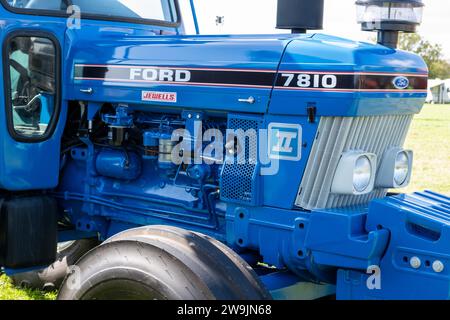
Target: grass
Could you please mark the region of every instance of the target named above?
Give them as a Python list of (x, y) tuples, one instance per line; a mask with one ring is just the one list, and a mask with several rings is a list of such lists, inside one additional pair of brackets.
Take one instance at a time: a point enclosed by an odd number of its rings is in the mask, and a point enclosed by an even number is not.
[[(412, 183), (404, 192), (422, 191), (427, 189), (445, 194), (450, 195), (450, 105), (426, 105), (421, 114), (416, 116), (414, 121), (406, 143), (407, 148), (414, 150), (415, 154)], [(9, 278), (4, 275), (0, 275), (0, 300), (51, 300), (56, 298), (56, 293), (46, 293), (38, 291), (22, 289), (14, 287)]]
[(0, 275), (0, 300), (52, 300), (56, 299), (56, 292), (51, 292), (49, 293), (36, 290), (24, 289), (16, 288), (12, 283), (10, 279), (5, 275)]
[(450, 196), (450, 105), (426, 105), (421, 113), (416, 116), (406, 142), (406, 148), (414, 150), (414, 159), (413, 174), (411, 184), (404, 192), (408, 192), (430, 190), (445, 194)]

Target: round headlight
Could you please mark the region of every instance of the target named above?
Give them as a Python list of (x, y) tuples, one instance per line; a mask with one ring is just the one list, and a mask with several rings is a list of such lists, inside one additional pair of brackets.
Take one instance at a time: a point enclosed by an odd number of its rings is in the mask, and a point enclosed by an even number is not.
[(410, 161), (407, 153), (405, 152), (400, 152), (397, 156), (395, 161), (395, 165), (394, 178), (396, 184), (400, 186), (404, 184), (406, 181), (408, 177), (410, 169)]
[(359, 158), (356, 162), (353, 177), (353, 185), (356, 191), (359, 192), (364, 192), (369, 186), (371, 181), (372, 175), (372, 167), (371, 162), (367, 156), (364, 156)]

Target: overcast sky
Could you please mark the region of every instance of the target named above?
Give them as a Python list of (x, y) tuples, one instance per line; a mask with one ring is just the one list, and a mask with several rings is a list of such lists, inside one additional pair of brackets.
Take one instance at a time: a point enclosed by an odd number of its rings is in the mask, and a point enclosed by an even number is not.
[[(276, 18), (276, 0), (195, 0), (202, 32), (207, 34), (224, 33), (236, 34), (243, 33), (266, 33), (281, 32), (274, 29)], [(340, 36), (357, 40), (366, 40), (375, 35), (360, 31), (360, 27), (356, 22), (355, 0), (325, 0), (325, 6), (324, 33)], [(423, 23), (418, 32), (428, 40), (442, 45), (446, 58), (450, 60), (450, 0), (424, 0), (425, 6)], [(216, 26), (215, 17), (219, 15), (225, 17), (225, 24), (221, 27)]]

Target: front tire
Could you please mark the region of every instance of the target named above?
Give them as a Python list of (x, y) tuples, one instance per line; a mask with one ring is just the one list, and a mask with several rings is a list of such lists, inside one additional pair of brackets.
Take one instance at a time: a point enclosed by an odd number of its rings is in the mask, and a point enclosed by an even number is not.
[(129, 230), (115, 236), (87, 254), (78, 262), (76, 271), (65, 279), (58, 296), (59, 300), (88, 300), (92, 299), (111, 300), (154, 300), (253, 300), (270, 299), (270, 295), (264, 287), (251, 267), (229, 248), (217, 241), (207, 236), (177, 228), (162, 226), (153, 226)]

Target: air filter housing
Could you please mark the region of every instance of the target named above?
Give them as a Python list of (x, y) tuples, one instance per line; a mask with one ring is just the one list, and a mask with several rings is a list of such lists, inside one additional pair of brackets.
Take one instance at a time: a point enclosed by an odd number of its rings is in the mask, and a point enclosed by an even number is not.
[(398, 43), (399, 32), (405, 32), (412, 33), (416, 32), (417, 26), (421, 24), (422, 20), (424, 3), (420, 0), (359, 0), (356, 2), (357, 10), (357, 19), (364, 31), (378, 31), (378, 43), (389, 47), (396, 48)]
[(277, 28), (282, 29), (290, 29), (294, 33), (304, 33), (308, 30), (314, 30), (323, 29), (324, 4), (324, 0), (278, 0), (277, 17)]

